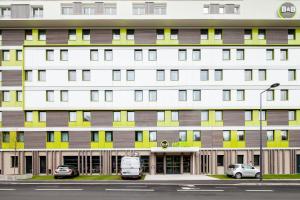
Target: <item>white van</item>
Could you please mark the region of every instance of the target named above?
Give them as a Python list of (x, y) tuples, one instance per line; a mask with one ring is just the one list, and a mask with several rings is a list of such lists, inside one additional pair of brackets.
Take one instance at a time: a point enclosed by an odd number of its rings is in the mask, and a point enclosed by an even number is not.
[(140, 159), (139, 157), (122, 157), (121, 162), (121, 176), (123, 179), (128, 178), (141, 178), (142, 174), (142, 171)]

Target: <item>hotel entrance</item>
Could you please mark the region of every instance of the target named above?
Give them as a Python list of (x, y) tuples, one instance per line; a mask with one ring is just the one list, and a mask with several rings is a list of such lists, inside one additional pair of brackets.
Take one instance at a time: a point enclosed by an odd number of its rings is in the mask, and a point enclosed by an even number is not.
[(191, 159), (192, 155), (190, 154), (186, 155), (156, 155), (156, 174), (174, 174), (191, 173)]

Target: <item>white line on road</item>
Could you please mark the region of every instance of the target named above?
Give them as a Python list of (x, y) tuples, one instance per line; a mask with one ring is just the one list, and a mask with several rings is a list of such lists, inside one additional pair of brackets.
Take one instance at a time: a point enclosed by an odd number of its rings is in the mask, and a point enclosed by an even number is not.
[(0, 191), (13, 191), (17, 189), (9, 188), (0, 188)]
[(246, 190), (244, 191), (251, 192), (273, 192), (273, 190)]
[(62, 189), (48, 188), (39, 188), (34, 190), (39, 191), (81, 191), (84, 189), (76, 189), (78, 188), (71, 189), (73, 188), (67, 189), (69, 188)]
[(134, 188), (130, 189), (126, 188), (116, 189), (108, 189), (110, 188), (104, 190), (109, 191), (123, 191), (138, 192), (154, 192), (154, 189), (132, 189)]
[(180, 189), (176, 191), (181, 192), (224, 192), (224, 190), (209, 190), (207, 189), (208, 190), (202, 189), (203, 190), (197, 189), (186, 190), (184, 189), (185, 190)]

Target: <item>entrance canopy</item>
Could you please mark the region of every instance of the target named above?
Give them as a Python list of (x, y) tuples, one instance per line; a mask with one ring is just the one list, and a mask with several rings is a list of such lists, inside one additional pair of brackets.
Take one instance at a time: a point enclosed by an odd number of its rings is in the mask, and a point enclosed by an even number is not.
[(174, 152), (178, 153), (187, 152), (198, 152), (200, 149), (197, 147), (169, 147), (165, 148), (159, 147), (153, 147), (149, 150), (152, 152), (157, 153), (169, 153)]

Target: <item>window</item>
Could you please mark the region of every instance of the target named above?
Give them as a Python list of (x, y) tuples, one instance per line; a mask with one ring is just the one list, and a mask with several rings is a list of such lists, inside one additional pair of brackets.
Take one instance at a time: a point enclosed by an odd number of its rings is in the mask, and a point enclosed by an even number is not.
[(99, 140), (99, 132), (97, 131), (91, 131), (91, 141), (94, 142), (98, 142)]
[(285, 61), (288, 60), (288, 49), (281, 49), (280, 52), (280, 59), (281, 61)]
[(156, 102), (157, 100), (157, 90), (149, 90), (149, 101), (152, 102)]
[(288, 140), (288, 131), (286, 130), (281, 130), (281, 140), (285, 141)]
[(70, 30), (68, 32), (68, 40), (69, 40), (73, 41), (77, 39), (76, 32), (76, 30), (74, 29)]
[(224, 14), (224, 6), (219, 6), (219, 14)]
[(16, 98), (17, 102), (21, 102), (22, 100), (22, 91), (16, 91)]
[(10, 59), (10, 51), (8, 50), (2, 50), (3, 55), (2, 56), (2, 60), (5, 61), (9, 61)]
[(121, 81), (121, 70), (113, 70), (112, 73), (113, 71), (113, 75), (112, 78), (113, 76), (113, 81)]
[(138, 102), (142, 102), (143, 100), (143, 91), (141, 90), (135, 90), (135, 101)]
[(91, 112), (84, 111), (83, 114), (83, 121), (86, 122), (90, 122), (91, 120)]
[(143, 53), (142, 49), (135, 49), (134, 52), (134, 60), (137, 61), (142, 61), (143, 59)]
[(135, 3), (131, 6), (133, 6), (133, 15), (145, 15), (146, 13), (146, 5), (143, 3)]
[(22, 50), (16, 50), (16, 60), (19, 61), (23, 60), (23, 55)]
[(185, 90), (179, 90), (179, 101), (187, 101), (187, 91)]
[(120, 40), (120, 29), (114, 29), (113, 31), (112, 29), (113, 40)]
[(2, 101), (5, 102), (9, 102), (10, 100), (10, 91), (2, 91)]
[(82, 40), (87, 41), (91, 40), (90, 39), (90, 30), (88, 29), (83, 29), (82, 32)]
[(155, 131), (149, 131), (149, 141), (152, 142), (156, 141), (157, 139), (156, 138), (157, 132)]
[(243, 131), (237, 131), (237, 141), (244, 141), (245, 139), (245, 132)]
[(47, 90), (46, 93), (46, 101), (49, 102), (54, 102), (54, 91), (52, 90)]
[(295, 81), (297, 79), (296, 74), (296, 70), (294, 69), (289, 69), (288, 72), (288, 80), (291, 81)]
[(134, 81), (135, 79), (135, 70), (126, 70), (127, 80), (128, 81)]
[(52, 131), (47, 131), (47, 142), (54, 142), (54, 132)]
[(201, 111), (201, 121), (208, 121), (209, 119), (209, 111)]
[(156, 32), (156, 39), (159, 40), (164, 40), (164, 29), (157, 29)]
[(222, 81), (223, 79), (223, 70), (221, 69), (217, 69), (214, 71), (214, 75), (215, 81)]
[(177, 70), (170, 70), (170, 80), (173, 81), (178, 81), (179, 79), (179, 71)]
[(208, 40), (208, 29), (201, 29), (200, 33), (201, 31), (200, 39), (203, 40)]
[(221, 111), (215, 111), (215, 121), (222, 121), (223, 119), (223, 112)]
[(230, 141), (231, 140), (231, 136), (230, 131), (226, 130), (227, 131), (223, 131), (223, 141)]
[(46, 122), (46, 112), (42, 111), (39, 111), (39, 122)]
[(187, 141), (187, 132), (185, 131), (179, 131), (179, 141)]
[(65, 131), (62, 131), (61, 134), (61, 142), (69, 142), (69, 132)]
[(251, 40), (252, 38), (252, 30), (250, 29), (245, 29), (244, 32), (244, 39), (247, 40)]
[(231, 91), (229, 90), (223, 90), (223, 101), (230, 101), (231, 99)]
[(217, 166), (224, 166), (224, 155), (217, 155)]
[(292, 110), (288, 111), (288, 117), (289, 121), (295, 121), (296, 119), (296, 111), (295, 110)]
[(111, 90), (105, 90), (105, 101), (108, 102), (112, 102), (113, 100), (113, 91)]
[(134, 40), (134, 30), (132, 29), (127, 29), (127, 40)]
[(113, 140), (113, 132), (111, 131), (105, 131), (105, 141), (108, 142), (112, 142)]
[(172, 111), (171, 114), (171, 121), (178, 121), (179, 119), (179, 115), (178, 111)]
[(268, 131), (267, 132), (267, 141), (273, 141), (274, 139), (274, 131), (270, 130)]
[(31, 82), (32, 80), (32, 70), (25, 70), (25, 81)]
[(230, 60), (230, 49), (223, 49), (223, 60)]
[(260, 164), (260, 155), (254, 155), (254, 164), (253, 162), (254, 166), (259, 166)]
[(266, 52), (266, 59), (269, 60), (274, 60), (274, 49), (267, 49)]
[(253, 77), (253, 74), (251, 69), (246, 69), (244, 70), (245, 76), (245, 81), (252, 81)]
[(154, 15), (165, 15), (166, 13), (166, 4), (164, 3), (155, 3), (154, 6)]
[(181, 61), (186, 61), (187, 57), (187, 53), (186, 49), (179, 49), (178, 52), (178, 60)]
[(208, 81), (209, 79), (209, 71), (206, 69), (202, 69), (200, 72), (200, 80), (203, 81)]
[(267, 93), (267, 101), (274, 101), (274, 90), (268, 90)]
[(244, 155), (237, 155), (237, 164), (243, 164), (244, 162)]
[(19, 160), (18, 156), (11, 156), (11, 168), (18, 168), (19, 164), (18, 166), (18, 160)]
[[(266, 119), (266, 112), (267, 111), (263, 110), (261, 112), (262, 117), (262, 121), (265, 121)], [(259, 119), (260, 121), (260, 113), (258, 117)]]
[(214, 39), (217, 40), (221, 40), (222, 38), (222, 29), (215, 29), (214, 33), (215, 33)]
[(288, 29), (288, 40), (295, 40), (296, 38), (295, 29)]
[(201, 60), (201, 50), (199, 49), (193, 49), (192, 54), (192, 59), (193, 61), (197, 61)]
[(38, 70), (38, 81), (46, 81), (46, 70)]
[(60, 100), (63, 102), (68, 102), (69, 97), (68, 96), (68, 91), (66, 90), (61, 90), (60, 93)]
[(107, 61), (112, 61), (113, 59), (113, 51), (110, 49), (105, 49), (104, 52), (104, 60)]
[(98, 55), (98, 50), (94, 49), (93, 49), (91, 50), (90, 51), (90, 60), (93, 61), (98, 61), (99, 58), (98, 57), (99, 53)]
[(201, 90), (193, 90), (193, 101), (201, 101)]
[(236, 59), (239, 60), (244, 60), (244, 49), (237, 49), (236, 52)]
[(32, 111), (26, 111), (25, 114), (25, 121), (28, 122), (32, 122), (33, 120), (33, 115)]
[(68, 50), (60, 50), (60, 60), (63, 61), (67, 61), (68, 59)]
[(113, 118), (114, 122), (118, 122), (121, 121), (121, 112), (117, 111), (119, 112), (113, 112)]
[(164, 81), (165, 79), (165, 70), (157, 70), (156, 73), (156, 80), (159, 81)]
[(49, 61), (53, 61), (54, 59), (54, 50), (46, 50), (46, 60)]
[(32, 31), (33, 30), (25, 30), (25, 40), (29, 41), (33, 40)]
[(82, 80), (85, 81), (90, 81), (91, 79), (90, 70), (82, 70)]
[(237, 101), (244, 101), (245, 99), (245, 90), (237, 90)]
[(266, 81), (267, 78), (267, 74), (266, 69), (260, 69), (258, 70), (259, 76), (259, 81)]
[(107, 15), (116, 15), (117, 10), (116, 5), (115, 3), (105, 3), (104, 6), (104, 14)]
[(157, 121), (164, 121), (165, 119), (165, 115), (164, 111), (158, 111), (157, 114)]
[(245, 121), (252, 121), (252, 111), (245, 111)]
[(193, 134), (193, 141), (201, 141), (201, 132), (199, 131), (195, 131), (194, 129)]
[(209, 14), (209, 5), (204, 5), (203, 8), (203, 13), (205, 14)]
[(265, 40), (266, 33), (265, 29), (259, 29), (258, 32), (258, 39), (261, 40)]
[(68, 81), (76, 81), (76, 70), (68, 70)]
[(0, 7), (0, 17), (11, 17), (11, 8), (9, 7)]
[(143, 140), (143, 132), (141, 131), (136, 131), (135, 134), (135, 142), (142, 142)]
[(171, 29), (171, 33), (170, 38), (172, 40), (177, 40), (178, 38), (178, 30), (176, 29)]
[(72, 15), (73, 13), (73, 7), (68, 6), (70, 7), (64, 7), (66, 6), (62, 7), (61, 11), (62, 15)]
[(2, 132), (2, 142), (5, 143), (9, 143), (10, 141), (10, 133), (8, 132)]
[(69, 122), (76, 122), (77, 120), (77, 115), (76, 111), (72, 111), (70, 112), (69, 113)]
[(281, 101), (288, 101), (289, 97), (288, 92), (288, 90), (284, 90), (286, 89), (282, 90), (281, 91)]
[(148, 60), (151, 61), (156, 61), (157, 59), (157, 50), (155, 49), (149, 49), (148, 52)]
[(46, 31), (44, 30), (38, 30), (38, 39), (41, 41), (46, 41)]
[(91, 90), (91, 92), (90, 97), (92, 102), (98, 102), (99, 100), (99, 91), (97, 90)]
[(135, 121), (135, 113), (132, 111), (128, 111), (127, 114), (127, 121), (131, 122)]
[(24, 142), (24, 132), (22, 131), (17, 131), (17, 139), (16, 137), (17, 142)]

